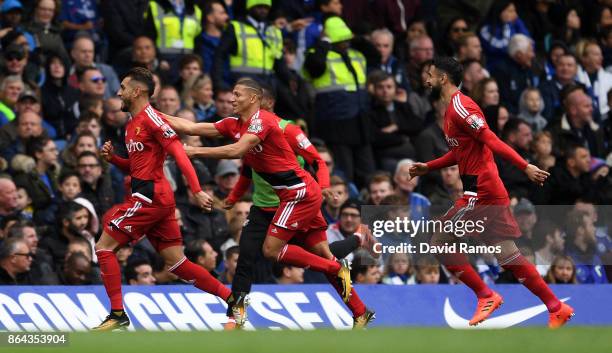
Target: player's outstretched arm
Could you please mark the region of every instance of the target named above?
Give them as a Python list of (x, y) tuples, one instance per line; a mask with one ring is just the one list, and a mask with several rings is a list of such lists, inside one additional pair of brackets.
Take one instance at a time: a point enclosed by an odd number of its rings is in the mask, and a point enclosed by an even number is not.
[(228, 145), (216, 147), (196, 147), (186, 146), (185, 151), (189, 157), (211, 158), (218, 159), (237, 159), (243, 156), (252, 148), (253, 148), (259, 144), (261, 140), (256, 135), (250, 134), (245, 134), (235, 143)]
[(202, 190), (197, 177), (196, 173), (179, 140), (176, 139), (165, 147), (166, 151), (175, 158), (177, 165), (187, 180), (188, 185), (190, 189), (197, 201), (199, 206), (208, 211), (212, 210), (213, 198)]
[(129, 159), (125, 159), (117, 156), (114, 152), (114, 147), (110, 141), (106, 141), (102, 147), (101, 151), (101, 155), (106, 161), (115, 165), (125, 174), (129, 174), (130, 170), (130, 164)]
[(444, 155), (434, 160), (430, 161), (426, 163), (414, 163), (409, 169), (410, 176), (413, 177), (426, 175), (430, 171), (435, 170), (451, 166), (457, 163), (453, 154), (451, 150)]
[(195, 123), (188, 120), (173, 116), (165, 114), (160, 112), (164, 117), (172, 128), (177, 131), (188, 135), (199, 136), (210, 138), (222, 137), (218, 131), (213, 123)]

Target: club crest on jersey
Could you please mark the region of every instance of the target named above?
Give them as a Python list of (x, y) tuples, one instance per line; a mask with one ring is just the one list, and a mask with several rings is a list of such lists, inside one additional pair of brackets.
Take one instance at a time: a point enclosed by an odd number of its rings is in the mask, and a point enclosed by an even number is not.
[(251, 121), (249, 126), (247, 130), (250, 133), (256, 134), (261, 132), (262, 130), (263, 132), (263, 124), (261, 119), (257, 118), (253, 118)]
[(311, 146), (311, 143), (307, 137), (302, 133), (296, 137), (296, 138), (298, 142), (298, 146), (302, 149), (306, 149)]
[(484, 126), (484, 122), (482, 118), (474, 114), (472, 114), (466, 118), (466, 122), (470, 125), (469, 126), (475, 130), (477, 130)]
[(163, 132), (163, 137), (166, 138), (170, 138), (176, 135), (175, 131), (167, 124), (165, 124), (161, 126), (161, 128)]
[(139, 135), (140, 131), (141, 131), (141, 127), (136, 127), (135, 130), (135, 134), (138, 135)]

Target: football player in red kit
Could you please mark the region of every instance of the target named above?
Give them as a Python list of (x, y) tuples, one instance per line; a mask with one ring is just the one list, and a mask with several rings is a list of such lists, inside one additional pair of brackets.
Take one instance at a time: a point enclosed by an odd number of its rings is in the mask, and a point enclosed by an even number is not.
[[(255, 81), (249, 78), (239, 79), (234, 87), (232, 101), (234, 113), (240, 117), (228, 117), (216, 123), (196, 123), (196, 128), (185, 131), (175, 124), (176, 131), (209, 137), (228, 137), (236, 143), (219, 147), (185, 147), (190, 156), (222, 159), (242, 158), (244, 166), (249, 167), (265, 180), (274, 190), (281, 202), (267, 231), (262, 250), (265, 258), (324, 273), (349, 307), (358, 311), (363, 305), (352, 288), (350, 280), (350, 269), (346, 260), (336, 261), (328, 246), (326, 234), (327, 225), (320, 211), (322, 200), (322, 193), (318, 184), (310, 174), (300, 167), (283, 131), (279, 126), (278, 119), (273, 113), (260, 109), (262, 87)], [(242, 317), (234, 317), (237, 322), (242, 321)], [(245, 308), (239, 308), (242, 313)]]
[[(509, 196), (499, 176), (493, 156), (498, 155), (507, 160), (526, 174), (530, 180), (540, 185), (544, 183), (549, 174), (524, 160), (511, 148), (500, 140), (488, 127), (482, 111), (472, 99), (462, 93), (457, 87), (461, 80), (463, 68), (454, 58), (443, 57), (434, 60), (427, 74), (426, 84), (433, 90), (439, 90), (442, 98), (448, 105), (444, 118), (444, 135), (450, 151), (438, 159), (424, 163), (415, 163), (410, 169), (411, 176), (425, 175), (430, 171), (458, 164), (464, 190), (463, 197), (457, 200), (454, 205), (440, 220), (455, 222), (463, 220), (484, 221), (485, 233), (481, 233), (481, 239), (488, 245), (498, 245), (501, 252), (495, 255), (503, 268), (513, 273), (516, 279), (542, 300), (549, 310), (549, 327), (556, 328), (565, 324), (575, 312), (572, 308), (558, 299), (539, 275), (536, 269), (520, 252), (515, 244), (513, 239), (520, 237), (521, 233), (511, 213)], [(465, 254), (456, 252), (440, 254), (440, 259), (447, 269), (473, 290), (478, 298), (477, 310), (469, 324), (476, 325), (490, 316), (503, 302), (502, 297), (487, 286), (470, 264)], [(430, 241), (435, 245), (450, 244), (456, 240), (454, 234), (435, 233)]]
[(103, 322), (92, 330), (101, 331), (108, 331), (128, 328), (130, 321), (123, 308), (121, 288), (121, 278), (120, 267), (115, 253), (117, 249), (128, 242), (137, 241), (146, 235), (151, 243), (164, 259), (170, 271), (182, 279), (193, 283), (197, 288), (220, 297), (231, 305), (235, 302), (230, 290), (203, 268), (187, 260), (183, 252), (183, 243), (180, 231), (175, 215), (175, 206), (174, 193), (164, 175), (163, 166), (167, 153), (174, 157), (181, 171), (188, 181), (189, 187), (198, 203), (202, 208), (210, 210), (212, 206), (212, 198), (201, 190), (195, 171), (174, 131), (162, 116), (149, 103), (149, 98), (155, 88), (151, 72), (143, 68), (133, 68), (123, 80), (118, 95), (122, 101), (122, 110), (132, 113), (127, 123), (125, 140), (128, 153), (127, 160), (114, 154), (112, 144), (108, 141), (103, 147), (101, 155), (131, 177), (131, 194), (124, 203), (114, 206), (103, 217), (104, 230), (95, 247), (105, 288), (111, 303), (111, 312)]

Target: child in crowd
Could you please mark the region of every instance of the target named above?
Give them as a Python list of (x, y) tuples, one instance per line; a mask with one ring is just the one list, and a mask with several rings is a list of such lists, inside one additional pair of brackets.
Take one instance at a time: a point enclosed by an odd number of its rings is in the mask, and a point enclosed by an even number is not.
[(548, 272), (544, 278), (547, 283), (552, 284), (577, 284), (576, 273), (576, 267), (574, 262), (571, 257), (564, 255), (559, 256), (555, 257)]
[(382, 282), (385, 284), (389, 284), (398, 285), (407, 284), (411, 276), (413, 271), (410, 258), (408, 254), (404, 253), (394, 253), (389, 256), (387, 263), (385, 267), (385, 273)]
[(529, 87), (522, 92), (519, 103), (519, 113), (518, 117), (528, 123), (532, 128), (534, 132), (541, 132), (545, 127), (548, 121), (542, 116), (542, 112), (544, 109), (544, 101), (539, 90), (534, 87)]

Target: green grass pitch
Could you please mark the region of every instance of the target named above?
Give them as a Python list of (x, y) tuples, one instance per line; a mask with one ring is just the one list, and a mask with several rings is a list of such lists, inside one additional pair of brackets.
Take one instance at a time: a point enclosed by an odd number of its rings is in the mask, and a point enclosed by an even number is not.
[(70, 333), (68, 346), (60, 347), (8, 346), (4, 345), (0, 346), (0, 352), (19, 353), (23, 352), (52, 353), (58, 352), (113, 353), (143, 352), (147, 353), (236, 352), (253, 353), (257, 352), (274, 353), (317, 353), (338, 352), (347, 353), (366, 352), (370, 353), (407, 352), (424, 353), (428, 352), (459, 353), (465, 352), (510, 353), (522, 353), (563, 352), (583, 353), (612, 352), (612, 327), (568, 327), (554, 331), (543, 328), (517, 328), (501, 330), (456, 330), (440, 328), (380, 328), (363, 331), (343, 331), (325, 330), (303, 331), (211, 332), (126, 332), (102, 333)]

